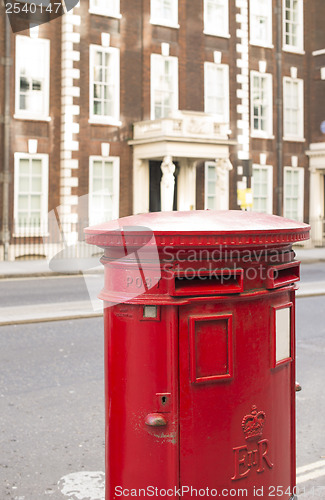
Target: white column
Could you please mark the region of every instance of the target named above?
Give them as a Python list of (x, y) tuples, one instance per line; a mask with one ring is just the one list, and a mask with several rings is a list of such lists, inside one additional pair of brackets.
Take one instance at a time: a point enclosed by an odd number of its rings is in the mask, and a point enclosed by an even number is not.
[(138, 158), (134, 158), (133, 165), (133, 214), (143, 213), (147, 213), (149, 210), (149, 160), (143, 160)]
[(237, 75), (237, 82), (238, 86), (237, 91), (237, 97), (239, 102), (237, 106), (237, 111), (238, 119), (237, 123), (238, 133), (238, 159), (249, 159), (250, 155), (249, 148), (249, 132), (250, 128), (249, 117), (249, 43), (248, 20), (248, 0), (236, 0), (236, 7), (240, 9), (240, 13), (236, 17), (236, 22), (238, 23), (239, 27), (236, 32), (239, 41), (236, 47), (237, 54), (236, 65), (239, 71)]
[(323, 220), (325, 216), (324, 211), (324, 181), (321, 174), (321, 171), (315, 168), (311, 167), (310, 170), (310, 207), (309, 212), (311, 227), (311, 237), (312, 243), (316, 244), (320, 244), (322, 242), (323, 234)]
[(182, 210), (186, 211), (195, 209), (196, 201), (196, 161), (185, 159), (180, 162), (180, 168), (177, 181), (177, 190), (178, 210)]
[(231, 163), (229, 159), (216, 159), (217, 173), (217, 186), (216, 190), (217, 210), (229, 210), (229, 171), (233, 168)]
[(75, 104), (75, 97), (80, 97), (80, 70), (73, 67), (75, 61), (80, 61), (80, 34), (74, 31), (74, 27), (80, 25), (81, 21), (81, 17), (77, 14), (80, 4), (78, 3), (75, 7), (66, 13), (62, 18), (61, 55), (61, 95), (62, 99), (61, 114), (61, 127), (62, 131), (61, 136), (60, 150), (61, 162), (60, 199), (60, 216), (62, 227), (67, 243), (71, 244), (78, 241), (78, 235), (73, 226), (73, 222), (76, 222), (77, 216), (76, 206), (78, 205), (78, 197), (70, 195), (72, 187), (78, 186), (78, 179), (75, 174), (79, 166), (79, 161), (72, 158), (74, 152), (79, 150), (79, 121), (80, 107)]

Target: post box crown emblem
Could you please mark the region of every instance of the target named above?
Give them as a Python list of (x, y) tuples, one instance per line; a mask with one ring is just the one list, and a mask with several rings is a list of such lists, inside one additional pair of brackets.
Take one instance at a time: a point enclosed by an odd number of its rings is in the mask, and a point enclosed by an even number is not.
[(257, 408), (254, 404), (252, 407), (251, 414), (245, 416), (242, 421), (242, 426), (245, 436), (246, 440), (253, 440), (261, 437), (263, 432), (266, 416), (264, 411), (257, 411)]

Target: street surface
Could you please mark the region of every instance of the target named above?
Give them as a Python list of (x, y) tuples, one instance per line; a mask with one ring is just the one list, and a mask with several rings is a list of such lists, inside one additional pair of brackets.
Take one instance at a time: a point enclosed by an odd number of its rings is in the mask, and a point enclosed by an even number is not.
[(79, 301), (88, 300), (89, 297), (83, 276), (66, 276), (62, 277), (21, 278), (0, 280), (0, 287), (1, 307), (49, 303), (55, 303), (71, 301)]
[(0, 500), (41, 500), (49, 498), (56, 500), (67, 498), (58, 490), (58, 483), (63, 476), (78, 471), (104, 471), (104, 407), (103, 384), (103, 334), (102, 319), (91, 319), (0, 327), (0, 354), (1, 408), (0, 419), (1, 439)]
[[(103, 377), (103, 327), (102, 318), (87, 319), (0, 326), (0, 398), (1, 403), (0, 424), (1, 433), (0, 484), (0, 500), (43, 500), (49, 498), (56, 500), (103, 500), (104, 474), (104, 400)], [(325, 296), (297, 299), (297, 379), (302, 386), (302, 391), (297, 394), (297, 482), (302, 492), (298, 500), (325, 499), (325, 399), (323, 393), (323, 383), (325, 379)], [(22, 305), (28, 306), (45, 303), (87, 300), (87, 290), (82, 277), (0, 280), (1, 307)], [(303, 281), (325, 281), (325, 269), (324, 262), (304, 265), (301, 272)]]
[[(89, 300), (88, 290), (83, 275), (78, 276), (47, 277), (37, 278), (20, 278), (0, 280), (0, 287), (1, 307), (50, 303), (55, 303), (75, 301), (84, 301)], [(325, 262), (317, 263), (303, 264), (301, 267), (301, 282), (305, 283), (325, 281)], [(99, 276), (90, 276), (87, 281), (99, 283), (99, 289), (93, 292), (94, 296), (99, 292), (104, 280)]]
[(302, 263), (301, 266), (301, 282), (310, 282), (325, 281), (325, 263), (323, 262), (319, 262), (315, 263)]

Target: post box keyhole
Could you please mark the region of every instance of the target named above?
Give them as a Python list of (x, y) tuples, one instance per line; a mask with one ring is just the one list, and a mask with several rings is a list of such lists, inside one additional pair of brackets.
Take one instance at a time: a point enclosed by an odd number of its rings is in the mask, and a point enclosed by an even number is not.
[(167, 412), (171, 411), (170, 405), (172, 401), (171, 397), (171, 393), (156, 393), (156, 408), (157, 406), (159, 412)]

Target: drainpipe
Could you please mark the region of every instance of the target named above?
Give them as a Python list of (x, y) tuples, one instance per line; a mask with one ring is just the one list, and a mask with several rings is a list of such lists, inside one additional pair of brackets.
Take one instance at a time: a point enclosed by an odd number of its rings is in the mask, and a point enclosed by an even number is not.
[(282, 79), (282, 0), (277, 0), (276, 17), (277, 17), (276, 30), (276, 59), (277, 81), (277, 96), (276, 100), (277, 118), (277, 140), (276, 144), (277, 152), (277, 186), (276, 190), (277, 196), (277, 200), (276, 204), (277, 208), (277, 215), (282, 215), (283, 211), (283, 147), (283, 102)]
[(143, 86), (144, 78), (143, 74), (144, 68), (144, 53), (143, 55), (144, 47), (144, 23), (143, 19), (144, 15), (144, 5), (143, 0), (141, 0), (141, 16), (140, 20), (141, 40), (140, 45), (141, 49), (141, 121), (144, 120), (144, 103)]
[(5, 19), (5, 53), (4, 64), (5, 68), (4, 89), (4, 142), (3, 165), (3, 208), (2, 215), (3, 219), (2, 232), (2, 237), (4, 249), (4, 260), (9, 260), (9, 255), (10, 234), (9, 229), (9, 185), (10, 181), (9, 176), (9, 158), (10, 136), (10, 66), (12, 62), (11, 59), (11, 40), (10, 25), (8, 16), (6, 14)]

